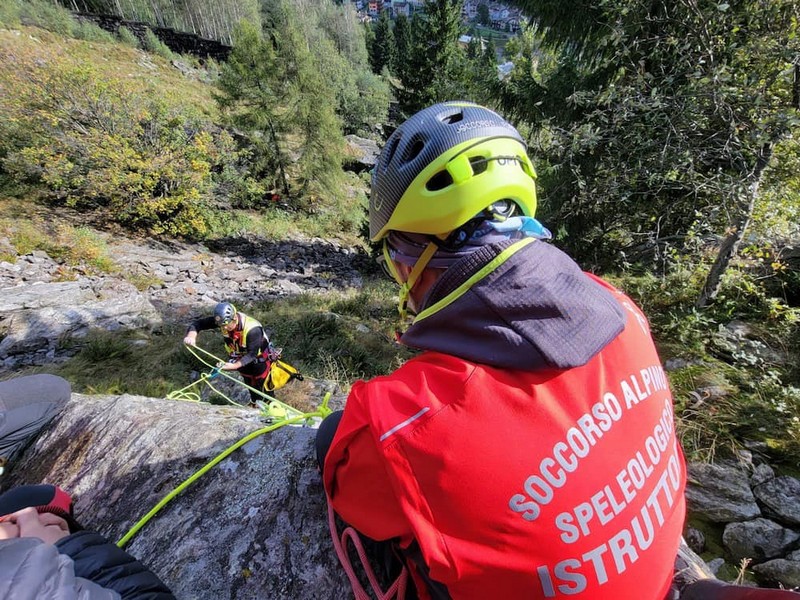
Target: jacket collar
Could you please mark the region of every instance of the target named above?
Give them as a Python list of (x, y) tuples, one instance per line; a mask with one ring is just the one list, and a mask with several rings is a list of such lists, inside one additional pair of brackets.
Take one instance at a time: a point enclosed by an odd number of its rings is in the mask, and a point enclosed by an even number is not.
[(545, 368), (568, 368), (583, 365), (618, 335), (625, 326), (625, 313), (610, 291), (586, 274), (565, 254), (550, 244), (528, 238), (487, 245), (449, 268), (427, 293), (422, 310), (401, 339), (402, 343), (415, 348), (438, 351), (476, 362), (509, 369), (534, 370)]

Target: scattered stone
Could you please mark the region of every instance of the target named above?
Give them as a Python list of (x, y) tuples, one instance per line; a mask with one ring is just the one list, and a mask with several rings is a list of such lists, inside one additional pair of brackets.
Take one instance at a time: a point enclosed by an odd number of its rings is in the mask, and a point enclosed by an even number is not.
[(700, 555), (705, 549), (705, 536), (700, 530), (690, 527), (689, 526), (684, 536), (684, 537), (690, 549)]
[(726, 561), (722, 557), (718, 557), (713, 559), (707, 563), (709, 570), (716, 576), (720, 569), (724, 566)]
[(774, 478), (775, 476), (774, 470), (767, 463), (762, 463), (755, 467), (755, 469), (750, 479), (750, 485), (754, 488)]
[(767, 480), (753, 488), (754, 495), (764, 508), (764, 514), (789, 525), (800, 525), (800, 480), (789, 476), (779, 476)]
[(790, 589), (800, 587), (800, 561), (778, 558), (751, 567), (758, 577), (768, 583), (779, 584), (786, 588)]
[(689, 463), (688, 468), (688, 476), (686, 496), (690, 510), (697, 515), (710, 521), (724, 523), (747, 520), (760, 516), (761, 512), (750, 489), (747, 475), (740, 467), (728, 464)]
[(800, 533), (795, 532), (767, 519), (759, 518), (750, 521), (737, 523), (729, 523), (726, 527), (723, 534), (723, 543), (733, 559), (738, 560), (749, 558), (756, 562), (760, 562), (783, 555), (800, 537)]

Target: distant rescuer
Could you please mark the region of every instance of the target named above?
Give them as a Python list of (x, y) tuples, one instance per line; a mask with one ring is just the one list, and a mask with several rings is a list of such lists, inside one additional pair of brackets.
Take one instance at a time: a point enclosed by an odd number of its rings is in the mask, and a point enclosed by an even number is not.
[(372, 540), (397, 540), (421, 598), (485, 599), (490, 598), (557, 598), (663, 600), (670, 586), (685, 515), (685, 472), (683, 456), (675, 435), (671, 392), (644, 315), (627, 296), (599, 278), (583, 272), (567, 255), (545, 241), (551, 234), (536, 221), (535, 173), (519, 132), (493, 111), (464, 101), (433, 105), (411, 117), (392, 134), (382, 151), (373, 174), (369, 215), (371, 240), (382, 241), (387, 268), (401, 287), (400, 304), (417, 315), (400, 342), (424, 351), (391, 374), (354, 384), (344, 409), (322, 422), (316, 443), (325, 489), (337, 514)]
[[(213, 316), (197, 319), (189, 325), (183, 342), (188, 345), (195, 346), (198, 332), (218, 328), (223, 335), (225, 348), (229, 355), (229, 361), (220, 365), (220, 370), (239, 372), (248, 386), (257, 390), (261, 390), (270, 371), (270, 341), (260, 322), (235, 308), (233, 304), (222, 301), (215, 306)], [(256, 401), (262, 398), (255, 392), (250, 390), (250, 407), (256, 407)]]

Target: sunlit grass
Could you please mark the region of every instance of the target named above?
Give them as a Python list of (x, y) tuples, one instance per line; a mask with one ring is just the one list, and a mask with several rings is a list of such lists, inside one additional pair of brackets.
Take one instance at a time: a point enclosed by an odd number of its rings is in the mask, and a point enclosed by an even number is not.
[(66, 37), (35, 27), (21, 26), (16, 32), (0, 28), (0, 54), (20, 55), (25, 57), (47, 62), (57, 59), (70, 62), (76, 66), (91, 64), (103, 78), (110, 81), (124, 80), (135, 93), (154, 93), (167, 100), (190, 108), (213, 119), (217, 114), (217, 105), (212, 96), (213, 86), (185, 77), (165, 58), (113, 41), (88, 41)]
[[(354, 380), (391, 372), (413, 353), (394, 342), (392, 332), (396, 314), (394, 291), (387, 282), (368, 282), (363, 290), (299, 296), (239, 307), (263, 323), (271, 332), (271, 338), (276, 346), (283, 348), (283, 359), (300, 370), (308, 381), (321, 379), (332, 382), (341, 390), (347, 390)], [(48, 366), (47, 371), (60, 375), (72, 383), (74, 392), (94, 394), (128, 394), (162, 397), (191, 383), (192, 373), (209, 370), (184, 348), (182, 341), (186, 324), (171, 324), (152, 331), (109, 331), (93, 330), (86, 338), (65, 340), (62, 350), (74, 352), (74, 356), (58, 366)], [(309, 382), (293, 382), (278, 394), (281, 399), (301, 408), (308, 402), (311, 391)], [(220, 336), (214, 330), (200, 334), (199, 345), (221, 359), (225, 356)]]
[[(91, 228), (83, 226), (75, 226), (57, 219), (47, 219), (45, 214), (28, 204), (25, 211), (25, 203), (16, 200), (0, 199), (0, 209), (5, 214), (13, 213), (15, 216), (0, 219), (0, 236), (7, 239), (10, 247), (3, 251), (3, 259), (12, 262), (19, 256), (23, 256), (36, 251), (42, 251), (55, 260), (62, 263), (60, 278), (70, 280), (70, 272), (77, 268), (90, 273), (112, 273), (118, 271), (118, 266), (110, 255), (106, 242), (103, 236)], [(4, 211), (9, 208), (9, 213)]]
[[(785, 307), (779, 312), (774, 311), (769, 300), (756, 294), (746, 280), (746, 274), (733, 270), (726, 278), (719, 303), (706, 310), (698, 312), (693, 305), (702, 279), (697, 272), (678, 270), (665, 277), (624, 275), (614, 279), (615, 284), (624, 289), (643, 307), (648, 317), (663, 362), (676, 358), (687, 364), (668, 372), (675, 400), (679, 434), (687, 455), (694, 460), (708, 460), (731, 455), (746, 446), (756, 444), (777, 464), (796, 465), (800, 463), (800, 377), (798, 371), (798, 309)], [(780, 364), (771, 364), (746, 346), (730, 351), (719, 333), (724, 326), (737, 319), (747, 322), (752, 336), (769, 348), (777, 350), (785, 357)], [(706, 398), (708, 389), (714, 389), (716, 395)]]

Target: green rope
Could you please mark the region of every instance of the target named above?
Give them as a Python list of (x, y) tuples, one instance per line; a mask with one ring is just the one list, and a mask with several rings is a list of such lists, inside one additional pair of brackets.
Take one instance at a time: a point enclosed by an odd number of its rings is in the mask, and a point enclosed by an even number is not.
[(240, 447), (255, 438), (266, 433), (273, 431), (283, 426), (313, 419), (318, 417), (323, 419), (333, 411), (327, 406), (331, 393), (327, 392), (317, 410), (310, 413), (302, 413), (295, 417), (287, 418), (251, 433), (242, 438), (223, 451), (179, 485), (160, 501), (143, 517), (115, 544), (122, 549), (149, 520), (159, 512), (163, 507), (204, 474)]
[(202, 374), (200, 379), (178, 390), (168, 393), (166, 397), (169, 399), (183, 400), (197, 402), (201, 401), (199, 394), (194, 392), (187, 392), (188, 389), (202, 382), (203, 378), (207, 376), (207, 374)]
[[(274, 398), (261, 390), (254, 388), (237, 378), (220, 369), (219, 374), (263, 398), (268, 402), (258, 404), (262, 414), (270, 418), (284, 418), (290, 415), (297, 416), (302, 414), (299, 410)], [(173, 399), (195, 401), (201, 401), (198, 394), (184, 392), (189, 388), (200, 383), (205, 383), (217, 394), (234, 406), (241, 406), (210, 383), (211, 376), (204, 372), (198, 380), (178, 390), (171, 392), (167, 395), (167, 399)], [(198, 346), (185, 345), (188, 351), (202, 363), (212, 369), (219, 363), (224, 362), (213, 354)], [(213, 364), (199, 356), (198, 351), (204, 354), (214, 361)]]

